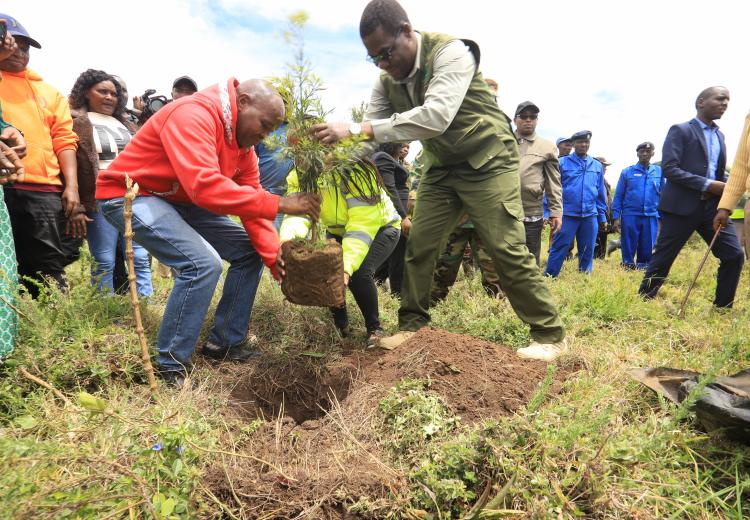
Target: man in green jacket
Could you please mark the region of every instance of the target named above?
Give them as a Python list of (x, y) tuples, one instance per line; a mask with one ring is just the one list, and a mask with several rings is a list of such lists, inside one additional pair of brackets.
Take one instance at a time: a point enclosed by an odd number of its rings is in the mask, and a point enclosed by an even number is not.
[(327, 144), (356, 134), (376, 142), (421, 140), (423, 148), (424, 173), (420, 183), (410, 237), (407, 243), (405, 274), (399, 318), (400, 333), (380, 341), (383, 348), (394, 348), (429, 321), (430, 288), (437, 254), (464, 213), (468, 213), (496, 268), (501, 284), (514, 311), (530, 328), (533, 344), (518, 351), (522, 357), (551, 360), (565, 351), (564, 329), (547, 286), (526, 244), (518, 177), (519, 151), (507, 117), (498, 107), (493, 94), (478, 69), (480, 51), (476, 43), (442, 34), (414, 31), (402, 6), (394, 0), (372, 0), (365, 8), (360, 23), (360, 34), (371, 61), (383, 71), (375, 85), (363, 124), (326, 123), (313, 127), (316, 137)]

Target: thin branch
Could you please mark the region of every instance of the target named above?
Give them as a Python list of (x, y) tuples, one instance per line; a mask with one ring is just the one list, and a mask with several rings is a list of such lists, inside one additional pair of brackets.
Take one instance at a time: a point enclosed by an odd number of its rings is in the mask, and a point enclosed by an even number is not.
[(10, 308), (20, 316), (25, 319), (29, 321), (31, 321), (31, 319), (27, 316), (11, 302), (1, 295), (0, 296), (0, 300), (10, 307)]
[(35, 376), (30, 373), (25, 369), (23, 367), (19, 367), (18, 370), (25, 378), (53, 392), (53, 394), (62, 400), (68, 405), (75, 407), (68, 397), (67, 397), (61, 392), (49, 383), (36, 376)]

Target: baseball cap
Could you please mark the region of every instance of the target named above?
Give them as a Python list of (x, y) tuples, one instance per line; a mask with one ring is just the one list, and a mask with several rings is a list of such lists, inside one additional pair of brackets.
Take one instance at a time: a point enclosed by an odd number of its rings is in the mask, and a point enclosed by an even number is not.
[(571, 138), (567, 137), (561, 137), (556, 140), (556, 145), (558, 146), (562, 143), (564, 142), (571, 141)]
[(611, 162), (607, 161), (608, 160), (604, 157), (600, 156), (599, 157), (595, 157), (595, 160), (599, 161), (601, 163), (605, 166), (608, 166), (612, 164)]
[(530, 101), (524, 101), (518, 105), (515, 112), (515, 116), (517, 116), (523, 111), (527, 109), (533, 110), (537, 113), (541, 112), (540, 111), (540, 110), (536, 104)]
[(41, 49), (41, 45), (36, 40), (31, 37), (26, 29), (13, 17), (6, 14), (0, 13), (0, 21), (4, 21), (6, 25), (9, 34), (15, 37), (19, 36), (25, 38), (31, 46)]
[(195, 91), (198, 91), (198, 87), (196, 82), (190, 77), (186, 75), (185, 76), (181, 76), (175, 79), (173, 83), (173, 88), (177, 86), (180, 83), (186, 83), (190, 85)]

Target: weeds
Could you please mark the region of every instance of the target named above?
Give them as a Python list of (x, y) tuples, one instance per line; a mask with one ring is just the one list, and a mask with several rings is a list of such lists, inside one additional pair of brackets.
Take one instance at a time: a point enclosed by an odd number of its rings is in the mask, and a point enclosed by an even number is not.
[[(578, 274), (568, 264), (552, 286), (571, 340), (573, 356), (587, 368), (568, 380), (554, 400), (545, 399), (550, 373), (528, 406), (513, 416), (474, 425), (461, 423), (430, 390), (429, 381), (403, 381), (371, 401), (366, 391), (348, 410), (343, 403), (316, 431), (241, 415), (228, 396), (247, 369), (198, 364), (193, 378), (200, 383), (198, 391), (181, 393), (163, 389), (159, 404), (148, 399), (127, 299), (119, 297), (103, 298), (89, 287), (87, 259), (70, 270), (71, 290), (67, 295), (48, 289), (36, 303), (22, 296), (17, 305), (28, 319), (21, 319), (19, 347), (0, 369), (0, 508), (3, 518), (257, 518), (261, 511), (292, 511), (313, 518), (345, 509), (362, 518), (451, 518), (552, 517), (741, 519), (750, 516), (750, 449), (701, 431), (687, 405), (674, 406), (629, 379), (626, 371), (633, 366), (671, 366), (705, 372), (703, 383), (750, 366), (748, 284), (744, 277), (733, 312), (716, 312), (711, 306), (717, 262), (711, 257), (681, 321), (674, 316), (704, 247), (687, 250), (677, 261), (659, 299), (647, 303), (634, 296), (641, 274), (620, 269), (617, 257), (596, 262), (592, 277)], [(340, 341), (325, 309), (297, 308), (284, 303), (278, 288), (264, 276), (253, 313), (253, 331), (268, 362), (323, 373), (359, 340)], [(489, 300), (476, 277), (459, 280), (446, 300), (433, 310), (434, 325), (519, 347), (529, 336), (506, 302)], [(209, 468), (219, 466), (222, 477), (252, 467), (251, 480), (275, 491), (260, 498), (218, 487), (205, 477)], [(153, 343), (170, 282), (156, 279), (156, 293), (146, 308), (146, 330)], [(324, 448), (343, 461), (325, 487), (315, 487)], [(383, 324), (394, 331), (397, 301), (380, 293)], [(348, 477), (369, 471), (379, 486), (351, 488)], [(50, 384), (70, 402), (23, 376), (19, 367)], [(352, 311), (352, 329), (363, 333), (362, 317)], [(347, 457), (358, 454), (360, 465), (346, 465)], [(242, 451), (261, 445), (264, 451)]]

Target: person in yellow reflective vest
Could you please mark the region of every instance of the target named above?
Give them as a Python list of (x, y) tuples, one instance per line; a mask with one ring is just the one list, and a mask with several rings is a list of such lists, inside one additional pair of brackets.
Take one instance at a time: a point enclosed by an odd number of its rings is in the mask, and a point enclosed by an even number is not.
[[(391, 201), (375, 168), (371, 163), (362, 161), (343, 174), (333, 173), (332, 177), (318, 183), (321, 198), (320, 224), (326, 228), (326, 236), (341, 243), (343, 250), (344, 279), (363, 315), (367, 332), (367, 346), (373, 346), (382, 334), (378, 306), (378, 294), (374, 279), (374, 273), (390, 256), (400, 237), (401, 220)], [(312, 223), (308, 217), (288, 215), (283, 220), (280, 231), (280, 242), (307, 237)], [(346, 307), (331, 309), (335, 325), (344, 337), (349, 336), (349, 322)], [(296, 170), (292, 170), (287, 178), (288, 194), (298, 193), (300, 189)], [(279, 262), (283, 267), (283, 258)]]

